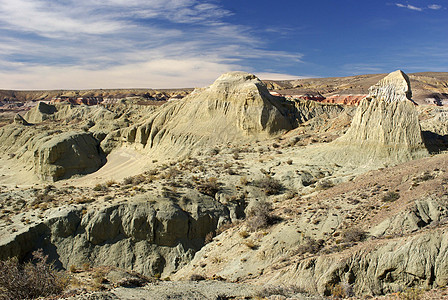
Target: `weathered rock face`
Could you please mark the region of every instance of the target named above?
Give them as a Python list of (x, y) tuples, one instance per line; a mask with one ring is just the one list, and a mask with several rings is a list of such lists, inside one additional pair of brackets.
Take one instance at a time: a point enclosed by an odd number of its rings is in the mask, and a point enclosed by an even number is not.
[(351, 126), (347, 133), (342, 137), (335, 141), (335, 144), (343, 145), (352, 149), (344, 152), (359, 153), (364, 161), (373, 160), (391, 161), (400, 162), (426, 156), (428, 152), (425, 147), (423, 141), (418, 117), (418, 113), (410, 99), (411, 92), (408, 78), (402, 71), (397, 71), (390, 74), (369, 89), (369, 96), (362, 100), (353, 119)]
[(374, 85), (369, 88), (369, 97), (384, 101), (389, 103), (403, 101), (409, 101), (412, 97), (412, 93), (410, 85), (410, 81), (408, 77), (405, 73), (400, 70), (391, 73), (387, 76)]
[(50, 118), (57, 110), (55, 106), (47, 104), (43, 102), (39, 102), (38, 105), (26, 113), (24, 117), (28, 122), (33, 123), (40, 123)]
[(14, 117), (14, 124), (25, 125), (29, 125), (29, 124), (20, 114), (16, 114)]
[(33, 124), (41, 123), (46, 120), (59, 121), (64, 121), (66, 122), (78, 119), (84, 120), (89, 119), (95, 122), (108, 120), (112, 120), (117, 117), (116, 114), (102, 107), (96, 106), (97, 107), (80, 106), (67, 103), (62, 103), (54, 105), (41, 102), (39, 102), (37, 106), (28, 111), (24, 116), (24, 119)]
[(44, 180), (50, 180), (54, 181), (59, 179), (68, 178), (76, 174), (85, 174), (93, 172), (99, 169), (105, 162), (104, 155), (103, 155), (98, 142), (91, 133), (79, 132), (68, 132), (57, 135), (46, 141), (38, 145), (34, 153), (34, 163), (37, 174)]
[(76, 132), (72, 131), (64, 133), (57, 131), (50, 131), (42, 132), (36, 129), (32, 126), (27, 126), (13, 124), (0, 128), (0, 152), (14, 154), (14, 159), (20, 160), (24, 165), (33, 166), (34, 171), (41, 179), (53, 181), (69, 177), (76, 174), (86, 174), (98, 170), (105, 162), (105, 157), (99, 146), (99, 142), (94, 137), (92, 133), (84, 132)]
[(66, 207), (55, 211), (43, 222), (23, 229), (5, 239), (0, 239), (0, 259), (16, 256), (23, 258), (35, 249), (41, 248), (61, 265), (66, 268), (72, 265), (79, 266), (87, 262), (93, 265), (109, 265), (137, 271), (146, 275), (151, 275), (164, 273), (168, 274), (189, 262), (196, 251), (203, 246), (206, 234), (213, 231), (224, 222), (230, 222), (230, 210), (210, 197), (200, 196), (195, 200), (181, 207), (169, 199), (154, 199), (154, 196), (148, 195), (123, 204), (116, 204), (100, 209), (94, 209), (83, 215), (81, 207)]
[(272, 280), (271, 283), (296, 284), (300, 287), (313, 293), (317, 292), (322, 295), (331, 295), (331, 287), (339, 283), (353, 286), (355, 294), (363, 294), (378, 295), (400, 291), (404, 287), (410, 286), (437, 287), (444, 287), (448, 282), (448, 233), (445, 229), (429, 234), (423, 234), (405, 239), (392, 240), (376, 245), (372, 245), (372, 249), (347, 252), (338, 255), (322, 256), (305, 260), (293, 266)]
[(341, 105), (326, 104), (322, 104), (312, 100), (303, 100), (295, 99), (294, 101), (296, 110), (291, 112), (291, 114), (294, 114), (294, 119), (300, 124), (310, 120), (319, 116), (328, 117), (334, 117), (343, 112), (346, 108)]
[(173, 101), (167, 104), (143, 123), (107, 137), (103, 145), (103, 149), (110, 149), (112, 143), (123, 141), (135, 144), (139, 147), (149, 150), (156, 148), (161, 152), (177, 153), (190, 150), (195, 147), (207, 146), (237, 141), (249, 141), (261, 136), (268, 137), (293, 128), (293, 122), (288, 115), (288, 110), (295, 107), (283, 98), (271, 96), (263, 82), (251, 74), (240, 72), (233, 72), (222, 75), (209, 87), (192, 93), (181, 101)]

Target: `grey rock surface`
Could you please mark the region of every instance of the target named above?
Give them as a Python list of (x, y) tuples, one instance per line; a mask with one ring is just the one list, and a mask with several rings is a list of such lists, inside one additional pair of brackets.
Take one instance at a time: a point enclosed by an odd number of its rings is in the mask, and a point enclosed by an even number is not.
[(169, 199), (150, 199), (144, 197), (127, 203), (112, 205), (99, 209), (95, 209), (83, 214), (82, 207), (66, 207), (55, 210), (44, 222), (28, 226), (17, 232), (1, 239), (0, 244), (0, 259), (16, 256), (23, 258), (28, 255), (34, 250), (41, 248), (60, 266), (67, 268), (72, 265), (81, 266), (84, 262), (93, 265), (108, 265), (135, 271), (145, 275), (163, 274), (169, 274), (190, 261), (196, 251), (203, 246), (205, 237), (208, 233), (213, 231), (224, 222), (230, 221), (230, 212), (228, 208), (211, 198), (205, 196), (181, 207)]

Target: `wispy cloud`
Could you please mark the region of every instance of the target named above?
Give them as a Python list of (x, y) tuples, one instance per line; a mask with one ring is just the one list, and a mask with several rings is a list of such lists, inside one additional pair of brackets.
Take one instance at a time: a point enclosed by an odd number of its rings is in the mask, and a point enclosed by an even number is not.
[(429, 7), (427, 8), (434, 10), (438, 10), (442, 9), (442, 6), (437, 4), (432, 4), (427, 6)]
[(437, 4), (430, 4), (426, 6), (428, 7), (420, 7), (408, 4), (396, 3), (395, 4), (397, 7), (409, 9), (409, 10), (420, 11), (420, 12), (426, 9), (435, 10), (439, 10), (443, 8), (441, 5)]
[(150, 87), (197, 85), (208, 82), (222, 72), (238, 69), (252, 70), (242, 62), (248, 58), (287, 63), (300, 63), (303, 54), (267, 50), (264, 41), (255, 34), (251, 27), (228, 23), (225, 19), (233, 14), (220, 6), (217, 0), (204, 1), (194, 0), (67, 0), (63, 1), (45, 0), (0, 0), (0, 88), (91, 88), (93, 84), (105, 87), (145, 86)]
[(423, 8), (418, 7), (408, 4), (406, 4), (396, 3), (396, 6), (403, 8), (405, 8), (416, 11), (423, 11)]

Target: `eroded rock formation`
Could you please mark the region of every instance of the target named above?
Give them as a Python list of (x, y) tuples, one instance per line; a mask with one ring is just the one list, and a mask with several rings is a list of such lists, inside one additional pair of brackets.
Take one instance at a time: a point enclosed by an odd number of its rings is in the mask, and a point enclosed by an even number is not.
[(350, 128), (344, 136), (335, 141), (335, 145), (341, 145), (346, 147), (342, 152), (352, 156), (354, 155), (365, 161), (371, 160), (375, 161), (389, 161), (400, 162), (426, 156), (428, 152), (425, 147), (423, 140), (417, 112), (414, 104), (410, 98), (412, 94), (408, 77), (401, 71), (395, 71), (387, 76), (369, 89), (369, 96), (363, 99), (358, 107)]
[(72, 265), (79, 266), (85, 263), (96, 265), (109, 265), (134, 270), (146, 275), (150, 275), (173, 272), (187, 263), (191, 260), (195, 252), (203, 246), (205, 236), (223, 223), (230, 221), (230, 212), (237, 213), (238, 207), (227, 207), (209, 197), (196, 195), (193, 201), (180, 206), (170, 199), (162, 198), (156, 199), (154, 195), (149, 194), (133, 199), (129, 199), (126, 203), (111, 205), (98, 209), (92, 210), (85, 215), (82, 211), (82, 207), (71, 206), (53, 210), (48, 216), (47, 220), (36, 224), (27, 226), (16, 233), (5, 239), (0, 239), (0, 259), (17, 256), (21, 259), (38, 247), (42, 248), (60, 265), (66, 268)]
[(288, 114), (294, 107), (292, 103), (287, 102), (284, 98), (277, 97), (270, 95), (265, 85), (254, 75), (242, 72), (233, 72), (222, 75), (208, 88), (197, 90), (182, 100), (168, 103), (157, 112), (149, 117), (145, 122), (122, 131), (114, 133), (107, 137), (102, 146), (107, 150), (113, 148), (114, 142), (125, 140), (124, 141), (135, 144), (140, 148), (148, 150), (156, 148), (160, 152), (178, 153), (191, 150), (196, 147), (201, 147), (232, 142), (253, 140), (262, 137), (267, 137), (284, 132), (293, 128), (293, 120)]

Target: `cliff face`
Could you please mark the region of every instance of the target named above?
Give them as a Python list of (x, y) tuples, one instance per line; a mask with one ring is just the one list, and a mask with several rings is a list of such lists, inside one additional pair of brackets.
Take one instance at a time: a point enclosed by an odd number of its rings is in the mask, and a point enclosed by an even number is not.
[(82, 207), (70, 206), (48, 211), (46, 220), (37, 224), (26, 226), (7, 238), (0, 238), (0, 259), (18, 256), (21, 260), (36, 247), (40, 247), (54, 259), (57, 264), (66, 268), (72, 265), (81, 265), (88, 262), (93, 265), (109, 265), (134, 270), (149, 276), (164, 273), (169, 274), (189, 262), (196, 251), (203, 246), (206, 234), (213, 231), (224, 222), (230, 221), (230, 212), (235, 213), (235, 207), (226, 207), (213, 199), (198, 194), (192, 202), (183, 206), (178, 205), (170, 199), (156, 198), (151, 195), (144, 195), (134, 199), (128, 199), (127, 203), (111, 205), (93, 210), (86, 214), (82, 213)]

